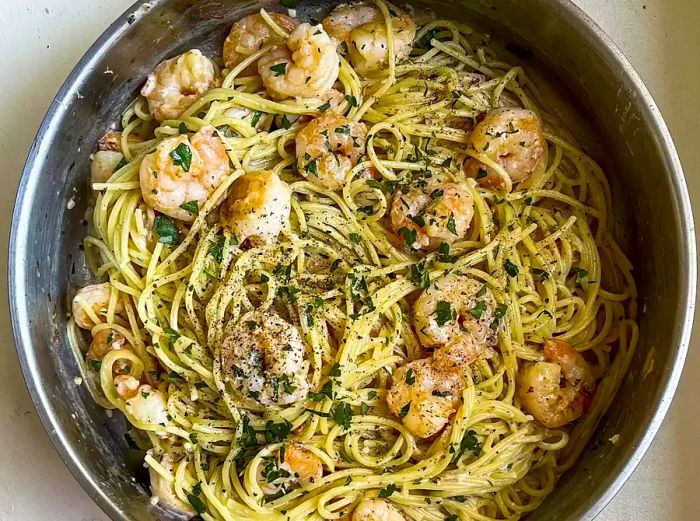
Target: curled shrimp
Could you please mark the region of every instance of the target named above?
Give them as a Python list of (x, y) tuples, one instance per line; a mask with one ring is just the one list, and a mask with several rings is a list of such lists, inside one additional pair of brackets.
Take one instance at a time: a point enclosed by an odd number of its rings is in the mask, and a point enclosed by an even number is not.
[(523, 406), (539, 423), (548, 428), (559, 428), (577, 419), (585, 414), (595, 391), (595, 379), (589, 365), (579, 352), (566, 342), (556, 339), (546, 341), (544, 348), (545, 361), (535, 363), (526, 367), (523, 372), (518, 387), (518, 393)]
[(321, 459), (314, 453), (299, 443), (292, 443), (281, 448), (274, 457), (266, 460), (265, 464), (259, 467), (259, 479), (266, 494), (273, 494), (282, 489), (288, 491), (291, 487), (315, 482), (323, 476), (323, 465)]
[[(363, 75), (386, 68), (388, 61), (388, 46), (385, 19), (380, 9), (374, 4), (366, 2), (339, 5), (323, 21), (323, 25), (330, 36), (337, 42), (345, 42), (351, 63), (358, 73)], [(416, 25), (414, 19), (407, 13), (396, 7), (392, 6), (390, 10), (395, 60), (399, 61), (407, 58), (411, 51), (412, 43), (416, 33)]]
[(435, 281), (418, 297), (413, 307), (413, 321), (414, 327), (422, 344), (427, 347), (450, 346), (450, 357), (455, 358), (454, 354), (458, 349), (462, 349), (466, 365), (486, 352), (486, 347), (495, 343), (498, 321), (494, 322), (495, 303), (490, 293), (482, 283), (471, 277), (454, 272)]
[[(122, 147), (122, 133), (118, 131), (109, 131), (99, 141), (99, 146), (98, 150), (90, 156), (91, 178), (91, 183), (106, 183), (124, 159)], [(131, 145), (141, 143), (141, 138), (130, 133), (127, 138), (127, 142)]]
[(298, 171), (311, 181), (332, 190), (340, 190), (347, 175), (358, 162), (364, 152), (367, 129), (363, 123), (353, 121), (335, 112), (327, 112), (306, 125), (296, 136), (296, 151)]
[(211, 194), (230, 173), (229, 161), (224, 144), (211, 126), (205, 126), (191, 137), (183, 135), (162, 140), (153, 152), (145, 156), (141, 164), (139, 173), (141, 188), (144, 200), (150, 207), (170, 217), (188, 222), (194, 221), (195, 213), (181, 206), (196, 203), (199, 209), (205, 203)]
[[(151, 467), (149, 470), (151, 492), (153, 496), (158, 498), (158, 504), (163, 506), (168, 511), (185, 516), (191, 517), (196, 514), (195, 510), (188, 504), (183, 502), (177, 496), (173, 484)], [(161, 458), (159, 463), (172, 474), (174, 474), (176, 464), (178, 463), (178, 456), (173, 452), (167, 452)]]
[(399, 187), (393, 197), (390, 210), (390, 218), (394, 232), (402, 237), (407, 246), (413, 249), (435, 249), (442, 243), (450, 244), (465, 238), (474, 214), (473, 198), (468, 186), (462, 182), (441, 181), (435, 177), (428, 180), (422, 179), (414, 182), (407, 187)]
[(121, 152), (105, 150), (105, 151), (100, 150), (94, 153), (90, 156), (91, 164), (90, 162), (91, 183), (103, 183), (107, 182), (124, 158), (124, 156)]
[(387, 500), (376, 498), (368, 498), (361, 501), (355, 508), (353, 512), (351, 521), (405, 521), (405, 518), (397, 508)]
[[(86, 355), (86, 359), (95, 368), (96, 362), (101, 362), (107, 353), (113, 350), (125, 348), (128, 344), (125, 336), (120, 333), (109, 328), (99, 330), (94, 334)], [(124, 372), (126, 368), (126, 363), (120, 359), (114, 366), (114, 372), (117, 374)]]
[[(285, 39), (274, 31), (260, 14), (251, 14), (234, 23), (231, 30), (224, 43), (223, 50), (223, 57), (225, 65), (228, 69), (232, 69), (251, 55), (259, 51), (266, 45), (284, 44)], [(278, 13), (269, 13), (269, 15), (278, 26), (288, 33), (293, 31), (299, 23), (291, 17)], [(244, 70), (244, 74), (253, 75), (257, 73), (257, 67), (254, 62)]]
[[(86, 307), (90, 309), (101, 322), (108, 310), (112, 291), (112, 287), (111, 283), (107, 282), (106, 283), (90, 285), (82, 288), (76, 293), (72, 303), (72, 312), (75, 322), (80, 328), (87, 329), (92, 329), (96, 324), (85, 310)], [(115, 314), (118, 315), (124, 312), (124, 304), (119, 296), (116, 301)]]
[[(533, 111), (517, 108), (501, 108), (487, 113), (484, 119), (478, 123), (469, 136), (467, 146), (476, 152), (499, 164), (508, 174), (513, 183), (525, 182), (540, 166), (545, 152), (546, 142), (539, 117)], [(503, 179), (494, 169), (471, 157), (466, 163), (465, 172), (468, 177), (474, 178), (482, 185), (497, 188), (503, 187)]]
[(268, 94), (275, 99), (281, 99), (297, 97), (308, 98), (321, 96), (332, 88), (339, 75), (339, 58), (333, 43), (320, 25), (312, 26), (303, 22), (293, 30), (285, 44), (275, 48), (258, 60), (258, 70)]
[(114, 378), (114, 383), (118, 394), (124, 401), (126, 411), (135, 419), (141, 423), (164, 425), (168, 422), (168, 417), (166, 400), (162, 392), (155, 388), (147, 384), (141, 384), (139, 380), (132, 376), (128, 375), (119, 375)]
[(234, 234), (239, 241), (243, 241), (249, 238), (264, 242), (271, 242), (277, 239), (280, 232), (288, 226), (291, 209), (291, 190), (288, 184), (279, 178), (275, 173), (267, 171), (247, 173), (237, 179), (230, 188), (228, 196), (221, 209), (221, 220)]
[(256, 310), (243, 316), (240, 321), (228, 327), (222, 346), (222, 367), (233, 387), (247, 397), (265, 405), (288, 405), (306, 399), (309, 389), (307, 378), (310, 363), (306, 360), (306, 349), (298, 328), (270, 310)]
[(193, 104), (200, 95), (217, 84), (217, 69), (214, 63), (197, 49), (193, 49), (174, 58), (161, 62), (149, 76), (140, 93), (148, 100), (149, 109), (158, 122), (178, 118), (183, 112)]
[(443, 369), (433, 356), (411, 362), (398, 368), (394, 373), (392, 385), (388, 392), (386, 400), (390, 410), (397, 416), (401, 418), (405, 428), (415, 435), (422, 438), (430, 437), (442, 430), (458, 407), (464, 385), (464, 380), (458, 368)]

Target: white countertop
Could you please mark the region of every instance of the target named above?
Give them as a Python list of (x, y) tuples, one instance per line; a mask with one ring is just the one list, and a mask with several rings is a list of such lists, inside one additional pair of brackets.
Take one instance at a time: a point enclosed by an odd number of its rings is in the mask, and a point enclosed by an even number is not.
[[(47, 107), (70, 70), (93, 41), (133, 0), (2, 0), (0, 11), (0, 177), (8, 182), (0, 197), (0, 251), (6, 251), (15, 191), (28, 149)], [(634, 64), (656, 98), (672, 132), (684, 164), (691, 195), (696, 205), (696, 215), (700, 215), (700, 66), (700, 0), (574, 0), (608, 32)], [(107, 521), (106, 517), (75, 482), (55, 452), (36, 415), (23, 382), (14, 349), (7, 308), (7, 299), (2, 297), (0, 303), (0, 439), (0, 521)], [(695, 335), (680, 388), (665, 422), (646, 457), (620, 493), (597, 519), (601, 521), (696, 521), (700, 516), (695, 507), (700, 488), (700, 416), (697, 405), (700, 395), (700, 335)], [(0, 293), (6, 293), (7, 284), (3, 275)], [(6, 273), (6, 259), (2, 257), (2, 274)]]

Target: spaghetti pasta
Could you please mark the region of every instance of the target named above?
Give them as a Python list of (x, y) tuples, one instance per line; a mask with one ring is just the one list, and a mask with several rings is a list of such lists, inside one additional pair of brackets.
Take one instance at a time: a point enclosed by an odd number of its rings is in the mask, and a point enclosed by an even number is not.
[[(94, 336), (108, 328), (126, 340), (99, 359), (84, 358), (89, 346), (74, 317), (67, 332), (91, 391), (100, 405), (121, 410), (145, 440), (146, 458), (164, 507), (207, 520), (314, 520), (346, 518), (366, 496), (386, 499), (401, 517), (419, 520), (514, 520), (537, 508), (580, 453), (607, 408), (628, 367), (637, 342), (636, 293), (630, 265), (610, 232), (611, 195), (604, 173), (545, 108), (524, 68), (503, 63), (486, 37), (457, 22), (436, 19), (418, 28), (409, 56), (397, 61), (397, 16), (409, 16), (382, 0), (371, 6), (385, 64), (372, 70), (364, 56), (362, 77), (353, 66), (352, 56), (338, 56), (337, 95), (292, 98), (269, 86), (284, 76), (286, 93), (295, 83), (288, 69), (302, 66), (280, 50), (279, 40), (298, 36), (264, 12), (260, 21), (276, 39), (223, 71), (221, 81), (196, 97), (177, 118), (156, 122), (142, 96), (123, 113), (118, 148), (125, 158), (108, 180), (92, 184), (97, 196), (85, 250), (94, 273), (109, 283), (100, 303), (75, 300)], [(523, 371), (544, 362), (543, 347), (553, 338), (576, 347), (598, 387), (574, 423), (549, 428), (521, 402)], [(457, 336), (472, 326), (477, 351), (460, 370), (457, 396), (437, 387), (423, 393), (447, 408), (436, 431), (420, 437), (410, 422), (411, 402), (392, 409), (387, 396), (415, 380), (419, 371), (434, 371), (444, 343), (416, 326), (421, 320), (437, 330), (451, 323)], [(146, 204), (140, 177), (156, 148), (197, 183), (189, 141), (213, 126), (213, 138), (223, 143), (229, 166), (204, 196), (185, 195), (172, 219)], [(266, 239), (236, 236), (225, 218), (238, 182), (262, 170), (290, 185), (291, 201), (282, 214), (285, 225)], [(335, 185), (320, 182), (315, 158), (299, 158), (298, 134), (308, 131), (309, 120), (331, 115), (366, 127)], [(488, 145), (506, 137), (532, 155), (523, 130), (513, 127), (487, 137), (486, 146), (472, 147), (474, 129), (488, 112), (524, 108), (544, 122), (541, 156), (521, 180)], [(460, 297), (436, 296), (427, 315), (418, 318), (416, 299), (449, 278), (474, 281), (479, 291), (463, 301), (465, 319), (457, 317)], [(420, 182), (427, 202), (404, 217), (408, 225), (392, 226), (395, 201)], [(472, 210), (459, 232), (455, 216), (463, 202)], [(338, 124), (334, 131), (352, 146), (351, 125)], [(271, 69), (265, 77), (253, 72), (258, 61)], [(275, 353), (262, 361), (251, 344)], [(154, 187), (164, 174), (153, 166)], [(314, 35), (324, 30), (319, 26), (304, 29)], [(474, 164), (474, 179), (464, 174)], [(276, 212), (269, 199), (265, 211)]]

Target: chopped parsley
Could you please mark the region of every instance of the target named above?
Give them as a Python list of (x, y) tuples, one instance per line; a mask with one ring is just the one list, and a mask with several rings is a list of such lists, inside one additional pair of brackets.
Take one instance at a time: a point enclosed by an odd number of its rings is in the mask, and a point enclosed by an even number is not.
[(285, 419), (283, 422), (277, 423), (270, 419), (266, 424), (265, 433), (265, 440), (267, 444), (271, 443), (280, 442), (287, 438), (290, 433), (293, 425)]
[(349, 403), (344, 402), (340, 402), (332, 411), (334, 421), (339, 425), (346, 429), (350, 428), (352, 422), (352, 418), (353, 414), (352, 408)]
[(225, 242), (225, 237), (221, 236), (217, 236), (215, 240), (210, 242), (210, 245), (208, 253), (210, 255), (217, 261), (215, 262), (221, 263), (223, 259), (223, 250)]
[(304, 168), (305, 172), (318, 176), (318, 169), (316, 161), (316, 159), (312, 160), (313, 161), (308, 162)]
[(406, 227), (401, 227), (398, 231), (401, 236), (402, 236), (404, 241), (407, 246), (412, 246), (416, 242), (417, 238), (417, 233), (415, 229)]
[(548, 272), (542, 269), (538, 268), (532, 268), (531, 271), (532, 274), (539, 277), (540, 282), (544, 282), (548, 279), (549, 279), (550, 275)]
[(486, 169), (480, 168), (477, 173), (475, 179), (478, 180), (487, 177), (488, 173)]
[(181, 336), (178, 331), (169, 327), (166, 327), (163, 329), (168, 338), (170, 346), (174, 345), (174, 344), (177, 340)]
[(475, 303), (475, 306), (469, 310), (470, 314), (476, 319), (479, 320), (483, 315), (486, 310), (487, 306), (485, 301), (480, 300)]
[(447, 226), (448, 231), (455, 235), (458, 235), (456, 229), (456, 224), (454, 218), (454, 214), (450, 212), (450, 215), (448, 219)]
[(164, 244), (175, 245), (180, 244), (180, 238), (178, 230), (174, 224), (167, 216), (160, 214), (155, 217), (154, 222), (154, 229), (158, 237), (158, 241)]
[(387, 498), (391, 496), (396, 490), (397, 489), (396, 485), (392, 483), (393, 484), (388, 484), (385, 488), (380, 490), (379, 494), (378, 494), (380, 498)]
[(411, 403), (410, 401), (404, 405), (400, 410), (398, 414), (398, 418), (402, 419), (406, 417), (410, 410)]
[(356, 244), (358, 244), (362, 241), (362, 237), (358, 234), (353, 232), (349, 234), (349, 237), (352, 242)]
[(428, 50), (431, 46), (431, 41), (440, 30), (437, 28), (432, 28), (424, 34), (416, 41), (415, 46), (420, 49)]
[(274, 71), (276, 78), (285, 74), (286, 70), (287, 63), (286, 62), (282, 62), (274, 65), (269, 68), (273, 73)]
[(482, 447), (478, 440), (476, 436), (476, 432), (470, 429), (463, 437), (460, 443), (459, 451), (456, 456), (455, 461), (457, 461), (468, 451), (477, 456), (480, 454)]
[(324, 384), (319, 392), (309, 392), (308, 397), (313, 401), (322, 401), (326, 399), (334, 399), (333, 384), (329, 381)]
[(437, 258), (438, 262), (451, 263), (455, 261), (456, 257), (450, 254), (450, 248), (449, 244), (445, 243), (441, 243), (438, 249), (438, 253)]
[(425, 220), (423, 216), (419, 215), (414, 215), (416, 216), (409, 216), (412, 221), (417, 225), (420, 227), (424, 227), (425, 225)]
[(513, 263), (510, 259), (506, 259), (504, 262), (503, 266), (507, 274), (511, 277), (515, 277), (519, 274), (519, 269), (517, 265)]
[(358, 107), (359, 105), (357, 100), (355, 96), (351, 95), (347, 94), (349, 95), (345, 95), (345, 100), (353, 107)]
[(180, 205), (180, 208), (188, 212), (193, 215), (199, 215), (199, 209), (198, 202), (196, 201), (190, 201)]
[(429, 272), (424, 261), (420, 263), (411, 266), (410, 280), (420, 288), (423, 289), (427, 289), (430, 283), (430, 279)]
[(405, 382), (409, 385), (411, 385), (415, 384), (416, 380), (414, 372), (412, 368), (408, 368), (405, 378)]
[(330, 102), (325, 102), (325, 103), (318, 107), (317, 110), (321, 111), (319, 112), (324, 112), (328, 110), (331, 106)]
[(187, 495), (188, 501), (198, 514), (202, 514), (206, 512), (206, 507), (202, 500), (196, 495), (192, 493)]
[(437, 325), (441, 327), (449, 322), (453, 321), (456, 317), (449, 302), (440, 300), (437, 304), (435, 313)]
[(169, 156), (173, 159), (173, 164), (182, 168), (185, 172), (189, 172), (191, 165), (192, 156), (192, 152), (189, 146), (184, 143), (180, 143), (174, 150), (170, 152)]

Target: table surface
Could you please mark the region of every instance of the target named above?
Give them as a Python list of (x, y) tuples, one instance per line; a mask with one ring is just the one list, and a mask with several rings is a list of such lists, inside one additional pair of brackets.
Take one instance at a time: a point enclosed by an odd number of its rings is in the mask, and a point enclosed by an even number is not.
[[(8, 180), (8, 186), (0, 196), (0, 250), (6, 251), (15, 191), (30, 144), (50, 102), (70, 70), (93, 41), (133, 0), (27, 0), (3, 3), (0, 15), (0, 83), (4, 87), (0, 100), (2, 161), (0, 165), (0, 177)], [(574, 0), (607, 31), (633, 63), (653, 93), (671, 129), (685, 168), (693, 202), (700, 203), (700, 144), (697, 122), (700, 110), (700, 1), (688, 0)], [(75, 482), (56, 454), (36, 415), (24, 385), (14, 348), (5, 297), (0, 300), (0, 389), (0, 483), (0, 521), (20, 521), (50, 519), (54, 521), (107, 521), (106, 517)], [(681, 385), (666, 420), (647, 455), (627, 484), (600, 516), (598, 521), (695, 521), (698, 517), (694, 495), (700, 490), (700, 435), (700, 417), (696, 406), (700, 391), (700, 336), (695, 335)], [(3, 275), (0, 292), (6, 293), (7, 283)], [(6, 259), (2, 257), (2, 274), (6, 273)]]

